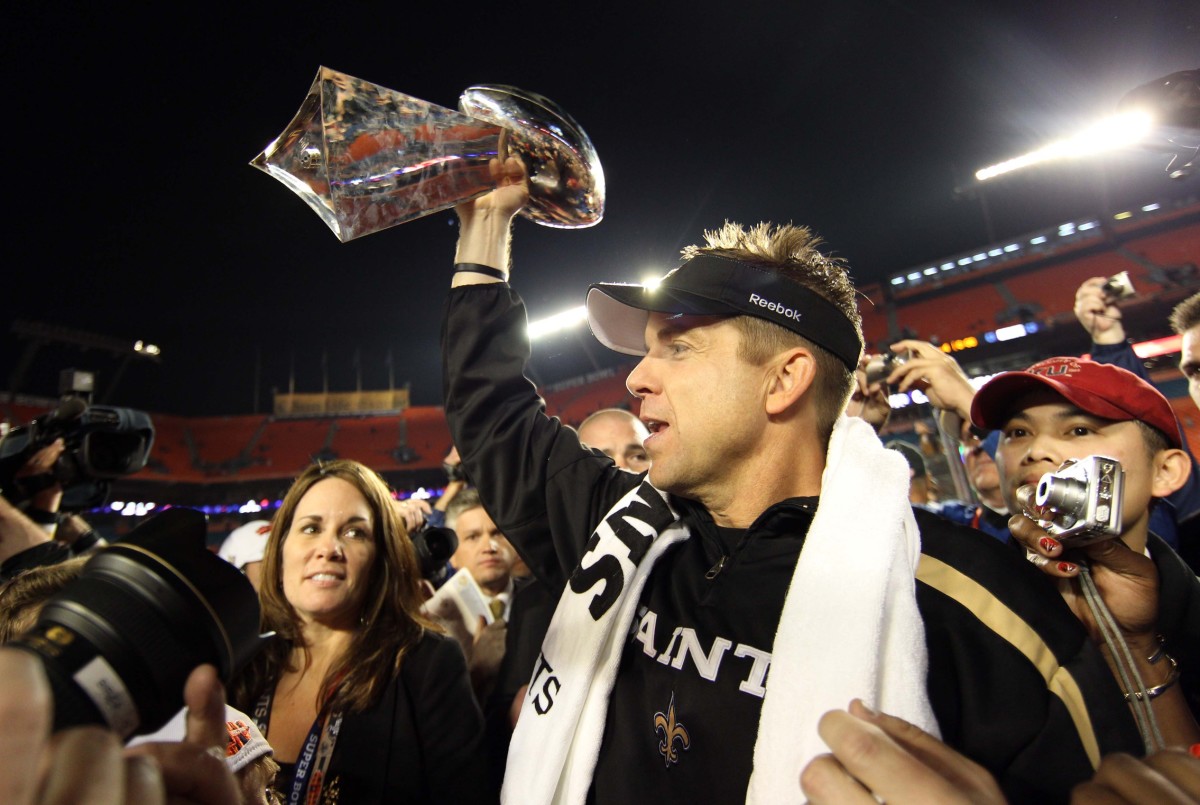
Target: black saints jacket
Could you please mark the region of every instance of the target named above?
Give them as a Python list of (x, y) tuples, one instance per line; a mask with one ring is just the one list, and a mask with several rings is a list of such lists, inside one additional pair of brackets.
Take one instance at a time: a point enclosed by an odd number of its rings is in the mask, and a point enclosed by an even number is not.
[[(657, 562), (647, 582), (617, 675), (589, 799), (598, 803), (744, 802), (775, 631), (792, 573), (818, 500), (788, 499), (769, 507), (748, 530), (719, 529), (700, 505), (672, 498), (694, 536), (674, 546)], [(1054, 588), (1036, 569), (993, 538), (917, 510), (923, 548), (917, 583), (930, 657), (929, 695), (946, 742), (992, 771), (1013, 801), (1063, 801), (1073, 785), (1090, 777), (1100, 757), (1113, 751), (1143, 753), (1134, 720), (1107, 665)], [(576, 569), (593, 529), (618, 500), (643, 479), (618, 469), (603, 454), (583, 448), (574, 431), (545, 415), (544, 404), (523, 372), (529, 352), (524, 304), (506, 284), (489, 284), (453, 289), (447, 304), (443, 335), (445, 403), (452, 436), (492, 518), (539, 577), (558, 590)], [(1168, 549), (1161, 553), (1163, 633), (1192, 686), (1200, 641), (1200, 597), (1196, 580)], [(527, 695), (544, 708), (553, 699), (553, 687), (541, 688), (535, 677)], [(847, 538), (853, 539), (854, 512), (845, 512)], [(788, 680), (770, 677), (769, 685), (788, 684)]]

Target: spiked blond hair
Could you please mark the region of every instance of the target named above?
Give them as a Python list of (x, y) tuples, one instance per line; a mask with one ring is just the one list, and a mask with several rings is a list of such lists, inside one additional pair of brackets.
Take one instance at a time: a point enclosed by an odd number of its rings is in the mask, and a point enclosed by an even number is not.
[[(858, 311), (855, 291), (844, 260), (824, 254), (818, 248), (823, 241), (808, 228), (787, 223), (778, 225), (762, 222), (748, 228), (728, 220), (720, 229), (704, 231), (704, 244), (683, 248), (682, 256), (687, 261), (703, 253), (728, 258), (771, 271), (820, 295), (841, 311), (861, 335), (861, 317)], [(854, 385), (853, 372), (827, 349), (777, 324), (752, 316), (738, 316), (733, 319), (741, 334), (740, 356), (752, 364), (762, 364), (784, 350), (800, 346), (810, 350), (816, 358), (817, 376), (814, 386), (818, 428), (823, 440), (827, 441), (837, 418), (844, 409)]]

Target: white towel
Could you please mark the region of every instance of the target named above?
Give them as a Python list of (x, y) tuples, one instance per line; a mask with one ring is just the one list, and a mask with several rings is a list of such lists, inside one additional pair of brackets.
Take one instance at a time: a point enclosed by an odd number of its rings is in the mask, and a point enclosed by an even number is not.
[(845, 707), (853, 697), (876, 709), (905, 719), (935, 735), (940, 735), (925, 688), (928, 661), (923, 625), (915, 599), (915, 575), (920, 552), (920, 538), (908, 498), (909, 467), (901, 455), (883, 447), (872, 428), (863, 419), (843, 417), (833, 430), (823, 475), (820, 501), (786, 597), (772, 651), (772, 664), (762, 707), (747, 802), (754, 803), (804, 802), (798, 782), (801, 771), (815, 756), (829, 751), (816, 732), (818, 718), (828, 710)]
[[(841, 417), (831, 438), (819, 505), (786, 597), (772, 652), (772, 666), (762, 707), (747, 802), (757, 803), (802, 802), (798, 776), (810, 759), (827, 750), (815, 732), (818, 717), (827, 710), (845, 707), (853, 697), (938, 734), (925, 688), (927, 664), (923, 625), (916, 605), (914, 576), (919, 555), (919, 535), (908, 502), (908, 470), (902, 457), (884, 448), (871, 428), (860, 419)], [(590, 583), (567, 586), (551, 621), (511, 744), (502, 798), (507, 803), (584, 803), (596, 764), (609, 698), (640, 595), (655, 561), (669, 546), (690, 536), (666, 502), (666, 495), (645, 482), (618, 502), (597, 528), (580, 565)], [(622, 539), (612, 528), (623, 521), (651, 541), (640, 561), (631, 561), (630, 532)]]

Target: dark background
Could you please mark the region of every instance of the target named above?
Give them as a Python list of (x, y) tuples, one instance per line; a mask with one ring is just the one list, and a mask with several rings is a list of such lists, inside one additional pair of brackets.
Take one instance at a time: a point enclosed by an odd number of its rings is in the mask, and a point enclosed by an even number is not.
[[(439, 404), (438, 323), (456, 234), (453, 213), (444, 212), (344, 245), (286, 188), (246, 164), (289, 123), (321, 64), (450, 107), (472, 83), (509, 83), (559, 101), (590, 133), (606, 170), (609, 208), (599, 227), (567, 232), (517, 223), (514, 281), (536, 319), (580, 303), (587, 282), (638, 279), (674, 266), (679, 249), (725, 221), (793, 221), (813, 226), (863, 283), (989, 241), (979, 202), (954, 196), (973, 171), (1074, 132), (1113, 111), (1121, 95), (1138, 84), (1200, 63), (1200, 2), (1180, 0), (1009, 3), (966, 0), (888, 2), (411, 3), (264, 4), (229, 11), (215, 5), (143, 6), (140, 12), (109, 4), (21, 4), (6, 10), (7, 112), (6, 231), (0, 376), (9, 378), (26, 343), (7, 328), (18, 317), (161, 346), (162, 363), (135, 361), (110, 401), (158, 412), (213, 414), (270, 410), (269, 388), (286, 388), (293, 359), (297, 391), (320, 391), (322, 352), (327, 352), (331, 391), (355, 388), (354, 351), (360, 350), (364, 388), (386, 388), (385, 356), (393, 351), (398, 382), (411, 381), (414, 404)], [(1132, 203), (1196, 194), (1198, 180), (1169, 182), (1161, 155), (1134, 152), (1046, 168), (1002, 180), (987, 192), (998, 239)], [(45, 347), (19, 391), (53, 396), (58, 371), (67, 366), (97, 370), (100, 390), (114, 377), (116, 359), (102, 352)]]

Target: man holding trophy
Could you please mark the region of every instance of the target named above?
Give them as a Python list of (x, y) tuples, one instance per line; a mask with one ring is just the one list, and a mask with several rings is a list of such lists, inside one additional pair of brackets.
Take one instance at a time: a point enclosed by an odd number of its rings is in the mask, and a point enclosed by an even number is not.
[[(455, 204), (462, 224), (443, 330), (445, 405), (452, 437), (489, 513), (543, 583), (564, 590), (531, 677), (509, 754), (503, 798), (516, 802), (793, 802), (942, 794), (1001, 802), (996, 783), (1015, 801), (1063, 800), (1112, 752), (1140, 755), (1156, 747), (1139, 706), (1158, 693), (1117, 677), (1071, 605), (1032, 563), (993, 539), (908, 506), (908, 469), (864, 421), (843, 415), (863, 348), (855, 292), (843, 264), (818, 251), (819, 240), (803, 227), (727, 225), (684, 253), (685, 262), (655, 287), (594, 284), (587, 297), (591, 330), (607, 347), (642, 358), (626, 383), (641, 405), (650, 470), (635, 476), (582, 445), (574, 431), (545, 415), (544, 404), (523, 374), (529, 351), (524, 305), (508, 284), (510, 227), (516, 213), (556, 227), (591, 226), (603, 215), (603, 174), (583, 130), (544, 98), (502, 87), (463, 94), (463, 117), (323, 69), (296, 121), (253, 163), (295, 190), (343, 241)], [(1200, 643), (1192, 621), (1170, 621), (1164, 644)], [(383, 116), (364, 127), (346, 118), (348, 93)], [(1194, 722), (1166, 717), (1157, 740), (1185, 741)], [(878, 749), (878, 763), (855, 763), (856, 735)], [(439, 190), (430, 202), (413, 171), (424, 172)], [(1160, 595), (1153, 581), (1133, 593), (1142, 602)], [(371, 163), (368, 177), (351, 174), (358, 159)], [(429, 136), (430, 125), (468, 137)]]
[(582, 447), (573, 433), (548, 417), (521, 367), (528, 354), (523, 306), (509, 287), (509, 224), (528, 194), (520, 161), (492, 162), (498, 190), (459, 207), (462, 226), (444, 332), (446, 407), (453, 436), (490, 512), (537, 575), (568, 581), (532, 678), (509, 756), (506, 801), (801, 801), (800, 772), (826, 749), (816, 732), (820, 715), (855, 698), (923, 727), (990, 771), (1011, 798), (1063, 798), (1110, 751), (1142, 753), (1140, 733), (1100, 652), (1057, 592), (1032, 566), (993, 539), (908, 508), (903, 460), (891, 461), (866, 424), (840, 416), (862, 345), (845, 270), (818, 252), (808, 231), (788, 226), (716, 232), (653, 292), (637, 286), (594, 285), (587, 300), (593, 332), (609, 347), (646, 355), (627, 381), (651, 435), (644, 444), (653, 463), (647, 476), (631, 476)]

